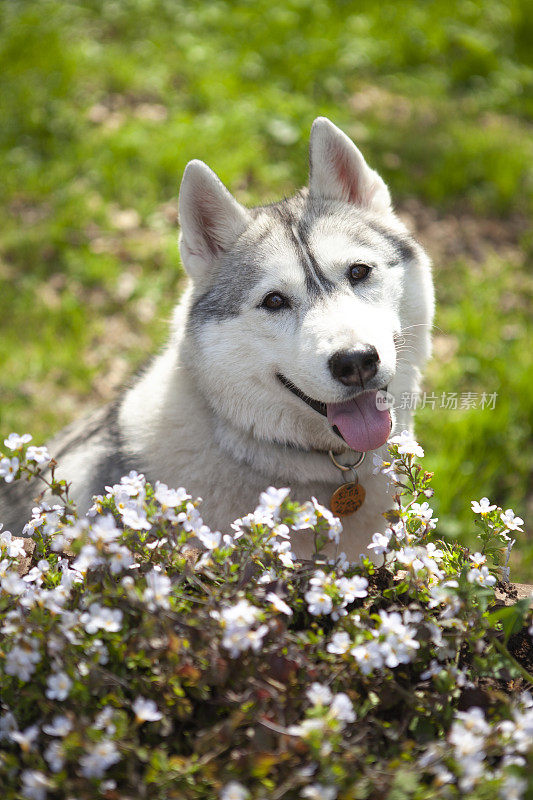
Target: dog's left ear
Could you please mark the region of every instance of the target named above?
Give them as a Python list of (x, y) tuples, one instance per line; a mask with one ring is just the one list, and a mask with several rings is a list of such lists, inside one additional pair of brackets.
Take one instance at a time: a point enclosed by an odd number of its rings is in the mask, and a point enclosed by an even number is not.
[(325, 117), (318, 117), (313, 123), (310, 136), (310, 168), (309, 187), (310, 195), (350, 203), (377, 212), (391, 211), (390, 195), (384, 182), (378, 174), (368, 166), (361, 152), (345, 134)]

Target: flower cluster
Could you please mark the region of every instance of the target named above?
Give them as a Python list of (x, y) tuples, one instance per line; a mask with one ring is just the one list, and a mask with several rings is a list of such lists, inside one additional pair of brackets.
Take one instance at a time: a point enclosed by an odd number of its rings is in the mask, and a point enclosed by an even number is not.
[[(223, 532), (210, 530), (201, 517), (200, 503), (181, 488), (175, 489), (132, 472), (95, 499), (89, 514), (80, 518), (68, 497), (68, 486), (55, 478), (55, 462), (27, 436), (7, 436), (0, 474), (7, 483), (24, 476), (42, 481), (49, 494), (38, 502), (25, 529), (28, 544), (0, 529), (0, 782), (5, 800), (93, 800), (94, 796), (118, 800), (148, 794), (156, 800), (263, 800), (274, 795), (291, 800), (331, 800), (389, 795), (408, 769), (413, 796), (425, 800), (442, 795), (524, 798), (531, 789), (533, 702), (524, 685), (533, 682), (529, 669), (531, 611), (527, 600), (502, 607), (495, 595), (496, 580), (507, 577), (509, 548), (523, 521), (484, 498), (472, 503), (480, 539), (476, 553), (438, 538), (438, 522), (430, 505), (432, 476), (415, 461), (424, 451), (406, 432), (392, 440), (389, 461), (376, 463), (396, 488), (386, 527), (374, 535), (366, 556), (351, 564), (342, 552), (331, 558), (323, 551), (341, 543), (342, 524), (314, 498), (300, 505), (291, 500), (289, 489), (269, 487), (261, 494), (257, 508)], [(296, 541), (308, 537), (314, 557), (304, 561), (295, 557)]]
[(213, 610), (212, 615), (219, 620), (224, 631), (222, 646), (227, 649), (232, 657), (236, 657), (246, 650), (257, 652), (261, 649), (264, 637), (268, 630), (268, 626), (264, 624), (254, 627), (261, 615), (260, 609), (250, 604), (246, 599), (242, 599), (234, 605), (224, 609), (220, 612)]
[(321, 569), (315, 571), (309, 582), (309, 589), (305, 594), (308, 610), (311, 615), (315, 616), (331, 614), (332, 618), (336, 619), (347, 614), (346, 607), (358, 598), (363, 598), (367, 596), (368, 579), (357, 574), (350, 577), (343, 576), (337, 579), (334, 573), (327, 574)]

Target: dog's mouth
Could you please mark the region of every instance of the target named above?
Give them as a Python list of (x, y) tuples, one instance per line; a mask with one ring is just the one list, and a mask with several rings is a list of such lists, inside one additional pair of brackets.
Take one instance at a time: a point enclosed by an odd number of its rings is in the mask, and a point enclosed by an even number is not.
[(276, 376), (283, 386), (321, 415), (326, 417), (334, 432), (341, 438), (354, 450), (362, 452), (376, 449), (384, 444), (389, 437), (392, 423), (388, 409), (379, 409), (376, 400), (378, 390), (362, 390), (355, 397), (340, 403), (324, 403), (308, 396), (291, 381), (279, 372)]
[(314, 399), (308, 396), (286, 377), (280, 373), (276, 373), (276, 376), (281, 383), (294, 394), (302, 400), (314, 410), (321, 414), (322, 416), (327, 417), (327, 405), (320, 401)]

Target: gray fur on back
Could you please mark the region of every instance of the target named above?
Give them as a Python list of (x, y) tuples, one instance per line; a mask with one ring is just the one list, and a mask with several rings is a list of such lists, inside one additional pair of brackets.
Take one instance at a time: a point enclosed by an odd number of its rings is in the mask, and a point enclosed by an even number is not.
[[(60, 464), (63, 458), (79, 453), (81, 458), (84, 451), (89, 452), (101, 451), (103, 454), (91, 470), (91, 478), (87, 486), (87, 491), (91, 496), (102, 492), (105, 485), (113, 484), (135, 467), (132, 459), (125, 455), (117, 420), (119, 402), (113, 402), (68, 426), (49, 442), (47, 446), (52, 457)], [(4, 530), (10, 530), (13, 535), (21, 536), (24, 525), (29, 520), (36, 499), (46, 488), (45, 483), (37, 479), (33, 479), (28, 482), (20, 480), (11, 484), (1, 483), (0, 488), (0, 519)], [(49, 494), (46, 501), (53, 502)], [(49, 478), (49, 472), (45, 477)]]

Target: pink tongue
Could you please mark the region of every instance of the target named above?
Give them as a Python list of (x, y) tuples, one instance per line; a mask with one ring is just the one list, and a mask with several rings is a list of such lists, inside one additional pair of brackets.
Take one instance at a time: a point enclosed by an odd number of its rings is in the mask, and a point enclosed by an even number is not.
[(390, 433), (391, 423), (389, 410), (379, 410), (376, 406), (376, 391), (368, 391), (360, 394), (354, 399), (341, 403), (333, 403), (327, 404), (327, 419), (331, 426), (336, 426), (347, 444), (354, 450), (361, 452), (377, 449), (386, 442)]

